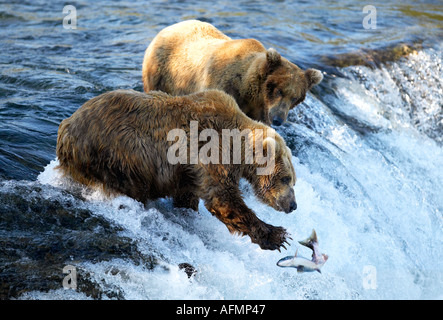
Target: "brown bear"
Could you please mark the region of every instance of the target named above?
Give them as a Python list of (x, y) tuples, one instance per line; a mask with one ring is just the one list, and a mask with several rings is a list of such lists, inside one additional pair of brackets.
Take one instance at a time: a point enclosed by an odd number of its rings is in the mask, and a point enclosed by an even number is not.
[(308, 90), (323, 79), (322, 73), (315, 69), (302, 70), (297, 66), (281, 56), (273, 49), (266, 50), (260, 42), (254, 39), (243, 39), (233, 40), (208, 23), (195, 20), (189, 20), (172, 25), (160, 31), (147, 48), (144, 58), (142, 74), (145, 92), (152, 90), (159, 90), (174, 95), (182, 95), (200, 91), (206, 89), (219, 89), (233, 96), (242, 110), (251, 118), (265, 123), (280, 126), (286, 119), (289, 111), (304, 100)]
[[(144, 203), (151, 199), (171, 197), (175, 206), (198, 210), (199, 199), (203, 200), (207, 209), (228, 227), (231, 232), (248, 236), (263, 249), (277, 250), (286, 243), (287, 234), (285, 229), (267, 224), (256, 217), (253, 211), (245, 205), (239, 189), (239, 182), (242, 177), (250, 182), (257, 197), (263, 202), (278, 210), (288, 213), (296, 209), (295, 197), (293, 187), (297, 178), (291, 161), (292, 156), (283, 139), (271, 128), (249, 118), (241, 111), (233, 98), (220, 90), (207, 90), (187, 96), (172, 96), (163, 92), (151, 91), (147, 94), (129, 90), (118, 90), (103, 94), (88, 101), (70, 117), (61, 122), (58, 133), (57, 146), (58, 168), (78, 182), (88, 185), (103, 186), (105, 191), (125, 194)], [(236, 141), (233, 132), (242, 134)], [(268, 169), (267, 173), (259, 173), (259, 169)], [(248, 158), (249, 151), (253, 152), (254, 158)], [(207, 154), (211, 154), (207, 159), (203, 156)], [(235, 154), (240, 149), (240, 156)], [(211, 143), (211, 148), (206, 147)]]

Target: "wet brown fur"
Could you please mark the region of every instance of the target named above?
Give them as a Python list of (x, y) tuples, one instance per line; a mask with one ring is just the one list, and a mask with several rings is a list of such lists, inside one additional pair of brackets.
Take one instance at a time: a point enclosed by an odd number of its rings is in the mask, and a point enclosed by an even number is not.
[(145, 53), (142, 74), (145, 92), (152, 90), (159, 90), (175, 95), (187, 94), (213, 88), (222, 90), (233, 96), (242, 110), (251, 118), (263, 122), (268, 125), (272, 123), (274, 117), (279, 117), (285, 122), (289, 110), (304, 100), (307, 91), (314, 85), (321, 81), (322, 75), (318, 70), (310, 69), (304, 71), (278, 54), (274, 49), (266, 50), (260, 42), (254, 39), (243, 39), (233, 40), (208, 23), (195, 20), (189, 20), (165, 28), (152, 40)]
[(251, 240), (264, 249), (279, 249), (287, 239), (285, 229), (269, 225), (257, 218), (253, 211), (247, 207), (243, 200), (238, 186), (241, 178), (247, 179), (251, 184), (258, 198), (278, 210), (285, 212), (289, 202), (295, 200), (293, 189), (296, 178), (291, 161), (291, 153), (280, 136), (275, 132), (275, 167), (270, 175), (257, 175), (256, 170), (260, 165), (255, 161), (251, 164), (246, 164), (243, 156), (241, 164), (201, 164), (170, 164), (167, 157), (167, 150), (176, 142), (167, 140), (168, 131), (181, 127), (189, 137), (190, 121), (198, 121), (198, 132), (208, 128), (214, 129), (222, 136), (222, 129), (263, 129), (266, 134), (268, 127), (247, 117), (239, 108), (234, 99), (225, 93), (217, 90), (209, 90), (187, 96), (176, 97), (160, 92), (152, 91), (147, 94), (129, 90), (119, 90), (103, 94), (88, 101), (69, 118), (62, 121), (59, 128), (57, 143), (57, 154), (60, 169), (75, 180), (86, 185), (102, 185), (105, 191), (125, 194), (144, 203), (148, 200), (166, 197), (173, 197), (175, 206), (191, 208), (197, 211), (199, 199), (203, 199), (207, 209), (227, 226), (230, 231), (250, 236)]

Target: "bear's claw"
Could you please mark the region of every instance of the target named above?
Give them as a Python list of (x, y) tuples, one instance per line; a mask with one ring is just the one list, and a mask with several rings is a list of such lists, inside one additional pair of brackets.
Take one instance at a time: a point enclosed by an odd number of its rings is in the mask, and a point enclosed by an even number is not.
[(286, 230), (282, 227), (276, 227), (266, 224), (260, 228), (250, 235), (252, 242), (257, 243), (261, 249), (268, 250), (276, 250), (280, 251), (280, 247), (286, 248), (284, 245), (286, 242), (289, 246), (289, 243), (286, 238), (290, 239), (289, 235)]

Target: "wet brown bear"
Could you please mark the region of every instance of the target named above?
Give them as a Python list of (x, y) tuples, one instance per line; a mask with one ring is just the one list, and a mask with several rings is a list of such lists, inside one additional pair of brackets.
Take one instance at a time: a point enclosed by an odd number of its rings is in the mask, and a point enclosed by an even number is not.
[[(250, 236), (252, 242), (259, 244), (262, 249), (279, 249), (286, 240), (287, 234), (284, 228), (272, 226), (261, 221), (244, 203), (239, 188), (239, 180), (243, 177), (249, 181), (259, 199), (279, 211), (292, 212), (296, 207), (293, 187), (296, 180), (290, 153), (283, 140), (273, 129), (249, 118), (241, 111), (233, 98), (220, 90), (209, 90), (186, 96), (175, 97), (158, 91), (152, 91), (148, 94), (133, 91), (120, 90), (103, 94), (88, 101), (69, 118), (62, 121), (58, 130), (57, 149), (59, 168), (76, 180), (87, 185), (102, 185), (106, 191), (122, 193), (140, 201), (172, 196), (175, 206), (198, 210), (198, 201), (202, 198), (208, 210), (226, 225), (231, 232)], [(203, 150), (210, 136), (211, 146), (216, 145), (218, 149)], [(246, 146), (252, 147), (254, 158), (249, 160)], [(236, 141), (241, 143), (235, 145), (234, 137), (236, 132), (241, 135)], [(259, 169), (268, 169), (267, 174), (258, 174)], [(221, 141), (233, 133), (227, 144)], [(199, 152), (197, 160), (193, 149), (197, 146)], [(235, 160), (235, 153), (240, 149), (240, 156)], [(211, 162), (203, 156), (210, 154)]]
[(175, 24), (164, 29), (152, 40), (145, 53), (143, 64), (143, 80), (145, 93), (151, 90), (159, 90), (175, 95), (187, 94), (211, 88), (223, 90), (234, 97), (242, 110), (253, 119), (261, 121), (267, 124), (280, 125), (286, 120), (289, 110), (304, 100), (307, 91), (313, 86), (321, 81), (323, 77), (320, 71), (313, 69), (304, 71), (283, 57), (273, 49), (266, 50), (259, 41), (252, 39), (245, 39), (233, 40), (208, 23), (192, 20)]

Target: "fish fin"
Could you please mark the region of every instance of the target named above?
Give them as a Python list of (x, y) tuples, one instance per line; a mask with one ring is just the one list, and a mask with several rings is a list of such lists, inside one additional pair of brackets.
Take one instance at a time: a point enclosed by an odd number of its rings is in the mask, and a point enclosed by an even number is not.
[(313, 229), (309, 238), (306, 239), (301, 241), (298, 241), (300, 244), (309, 248), (312, 250), (314, 250), (313, 244), (316, 243), (318, 243), (317, 236), (315, 230), (316, 229)]
[(311, 244), (309, 240), (310, 240), (309, 238), (301, 241), (298, 241), (300, 244), (311, 249), (312, 251), (313, 249), (312, 242)]
[(318, 241), (315, 229), (313, 229), (310, 237), (311, 241), (318, 243)]
[(321, 275), (321, 270), (320, 269), (316, 269), (316, 271), (318, 271)]
[(303, 266), (297, 266), (297, 271), (298, 273), (302, 273), (304, 270)]

